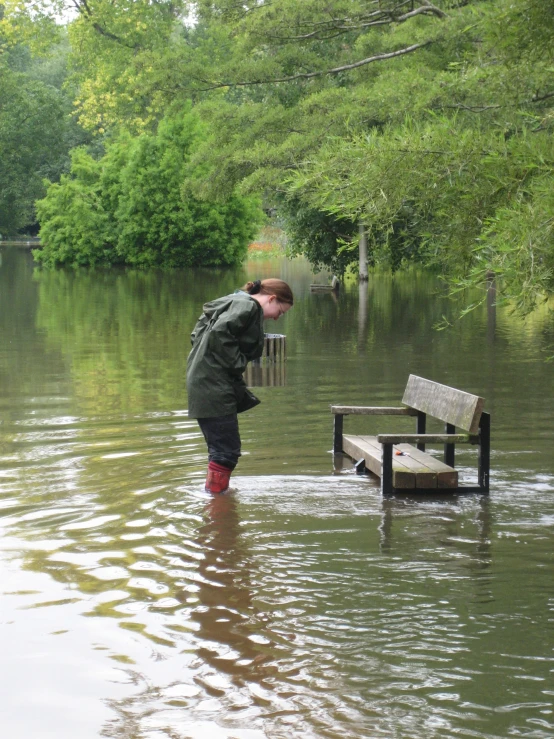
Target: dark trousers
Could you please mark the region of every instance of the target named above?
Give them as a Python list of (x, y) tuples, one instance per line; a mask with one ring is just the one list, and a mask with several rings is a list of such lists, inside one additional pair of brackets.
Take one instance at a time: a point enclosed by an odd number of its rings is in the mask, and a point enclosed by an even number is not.
[(241, 454), (241, 442), (239, 432), (237, 413), (224, 416), (207, 418), (198, 418), (197, 420), (205, 439), (208, 447), (208, 455), (209, 461), (213, 461), (229, 468), (234, 469)]

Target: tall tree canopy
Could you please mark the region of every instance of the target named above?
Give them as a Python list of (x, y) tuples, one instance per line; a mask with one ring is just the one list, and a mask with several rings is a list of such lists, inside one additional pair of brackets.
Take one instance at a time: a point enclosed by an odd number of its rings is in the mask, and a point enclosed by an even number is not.
[(236, 42), (229, 64), (217, 74), (211, 70), (193, 82), (204, 90), (223, 91), (224, 100), (209, 100), (202, 105), (224, 133), (211, 150), (218, 163), (211, 187), (238, 180), (245, 189), (271, 185), (317, 210), (342, 219), (363, 221), (368, 228), (373, 258), (393, 264), (414, 259), (435, 263), (462, 283), (479, 283), (490, 270), (503, 278), (501, 290), (525, 312), (554, 290), (553, 199), (553, 116), (552, 59), (554, 52), (554, 6), (547, 0), (494, 0), (490, 2), (392, 3), (356, 2), (282, 2), (241, 4), (224, 1), (199, 4), (202, 16), (221, 29), (224, 25)]
[(54, 46), (49, 63), (38, 63), (32, 58), (29, 47), (13, 37), (8, 27), (0, 22), (0, 235), (11, 236), (35, 222), (35, 200), (45, 194), (44, 177), (57, 178), (69, 165), (69, 149), (89, 138), (71, 117), (72, 99), (62, 88), (66, 76), (67, 44), (60, 41)]

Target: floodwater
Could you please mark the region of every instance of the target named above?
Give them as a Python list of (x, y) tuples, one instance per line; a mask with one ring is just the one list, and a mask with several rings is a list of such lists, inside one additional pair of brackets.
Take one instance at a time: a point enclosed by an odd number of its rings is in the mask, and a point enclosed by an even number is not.
[[(554, 536), (554, 426), (553, 375), (554, 330), (546, 309), (522, 324), (489, 296), (479, 308), (445, 332), (432, 326), (456, 315), (456, 306), (439, 295), (437, 278), (417, 272), (372, 278), (367, 286), (348, 284), (337, 298), (308, 291), (313, 277), (304, 261), (253, 262), (237, 272), (141, 273), (35, 272), (28, 252), (4, 247), (0, 253), (0, 636), (2, 658), (0, 716), (2, 735), (11, 739), (83, 739), (105, 737), (133, 739), (438, 738), (554, 737)], [(382, 499), (376, 481), (355, 476), (349, 467), (333, 475), (331, 403), (397, 405), (410, 372), (484, 396), (492, 419), (491, 496)], [(263, 404), (241, 418), (244, 454), (234, 479), (237, 492), (214, 499), (202, 492), (207, 453), (196, 423), (187, 417), (184, 376), (190, 331), (204, 301), (233, 290), (249, 278), (279, 274), (290, 282), (297, 297), (294, 309), (267, 330), (288, 335), (286, 370), (256, 390)], [(475, 449), (457, 455), (464, 481), (475, 480)], [(377, 420), (380, 431), (411, 430), (413, 419)], [(345, 430), (376, 431), (373, 420), (347, 418)]]

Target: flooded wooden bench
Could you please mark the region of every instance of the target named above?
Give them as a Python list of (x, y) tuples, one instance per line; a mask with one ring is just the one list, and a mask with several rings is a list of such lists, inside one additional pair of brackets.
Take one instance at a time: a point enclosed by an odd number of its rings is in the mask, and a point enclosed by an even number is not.
[[(483, 412), (484, 398), (410, 374), (402, 400), (403, 407), (331, 406), (334, 417), (334, 454), (347, 454), (355, 462), (358, 473), (369, 471), (381, 478), (381, 490), (384, 495), (399, 492), (426, 492), (451, 491), (488, 493), (490, 462), (490, 414)], [(416, 434), (378, 434), (374, 436), (347, 435), (343, 433), (343, 419), (347, 415), (398, 416), (414, 416), (416, 420)], [(477, 486), (460, 486), (455, 463), (455, 445), (460, 443), (478, 445)], [(445, 422), (445, 432), (441, 434), (426, 434), (427, 416)], [(425, 451), (426, 443), (444, 445), (444, 462)]]

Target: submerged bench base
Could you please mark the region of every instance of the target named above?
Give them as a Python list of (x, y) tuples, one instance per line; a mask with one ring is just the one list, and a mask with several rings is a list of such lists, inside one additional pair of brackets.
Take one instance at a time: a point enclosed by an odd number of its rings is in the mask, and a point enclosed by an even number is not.
[[(354, 459), (357, 472), (368, 470), (381, 478), (381, 491), (383, 495), (405, 492), (458, 493), (475, 492), (487, 494), (489, 490), (490, 456), (490, 414), (483, 411), (484, 399), (457, 389), (410, 374), (400, 407), (331, 405), (331, 410), (334, 416), (333, 439), (333, 451), (335, 455), (343, 453)], [(387, 416), (414, 416), (416, 421), (415, 433), (380, 433), (375, 436), (356, 436), (343, 434), (343, 420), (348, 415)], [(458, 485), (458, 473), (455, 468), (455, 449), (458, 444), (477, 445), (478, 452), (477, 486), (462, 486)], [(443, 462), (424, 452), (426, 443), (443, 445)], [(427, 416), (444, 423), (444, 433), (426, 433)]]

